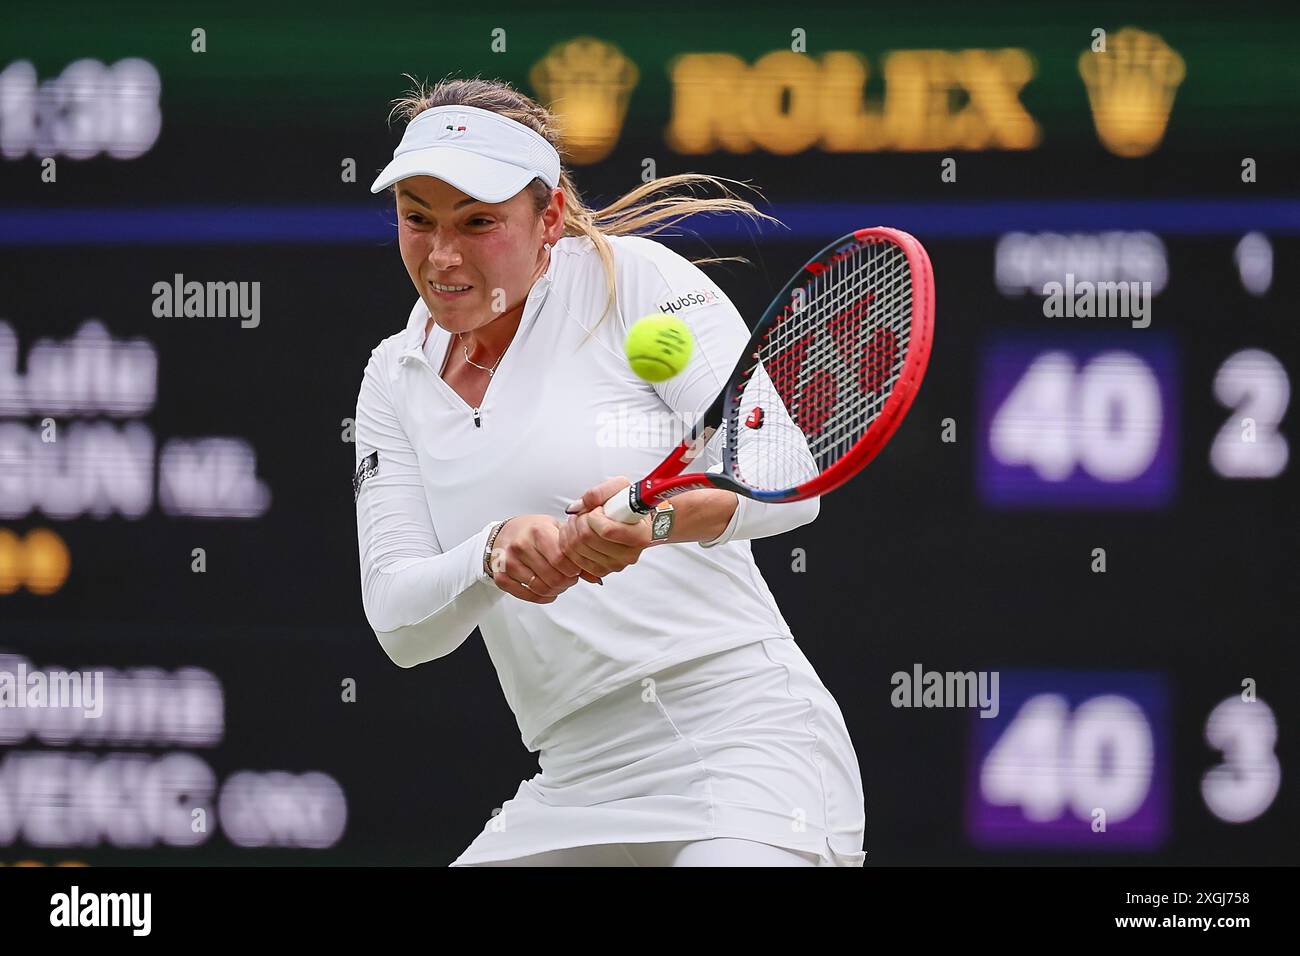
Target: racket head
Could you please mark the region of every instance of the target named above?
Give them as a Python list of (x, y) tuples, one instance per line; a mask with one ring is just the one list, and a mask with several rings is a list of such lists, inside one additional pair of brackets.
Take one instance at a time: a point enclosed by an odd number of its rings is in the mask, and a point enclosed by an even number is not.
[[(699, 487), (723, 488), (762, 501), (794, 501), (828, 493), (864, 468), (892, 437), (911, 406), (928, 365), (933, 332), (935, 294), (932, 267), (926, 250), (912, 235), (886, 226), (856, 230), (830, 243), (805, 263), (767, 307), (721, 393), (684, 441), (654, 472), (628, 489), (628, 516), (646, 513), (653, 503)], [(719, 429), (723, 430), (722, 473), (698, 472), (684, 473)], [(788, 440), (757, 442), (744, 432), (785, 427)], [(848, 406), (840, 410), (841, 434), (827, 439), (827, 421), (832, 418), (842, 389)], [(746, 448), (759, 454), (746, 461)]]
[[(726, 432), (723, 470), (755, 500), (794, 501), (828, 493), (857, 474), (879, 453), (899, 427), (917, 394), (929, 363), (933, 334), (935, 293), (932, 265), (922, 244), (905, 231), (879, 226), (857, 230), (829, 244), (806, 263), (769, 306), (725, 392), (723, 423)], [(778, 400), (804, 435), (816, 471), (805, 467), (802, 481), (785, 479), (798, 471), (780, 459), (773, 467), (745, 470), (743, 428), (753, 428), (756, 407), (763, 413)], [(766, 371), (774, 395), (756, 379)]]

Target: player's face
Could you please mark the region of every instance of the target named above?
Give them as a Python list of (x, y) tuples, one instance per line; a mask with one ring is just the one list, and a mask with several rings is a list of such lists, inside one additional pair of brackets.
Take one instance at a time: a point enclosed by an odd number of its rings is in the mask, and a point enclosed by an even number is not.
[(476, 200), (440, 179), (420, 175), (397, 183), (397, 206), (400, 250), (406, 269), (434, 319), (442, 327), (453, 333), (475, 329), (522, 305), (531, 286), (544, 269), (547, 260), (541, 245), (550, 238), (545, 228), (551, 209), (539, 217), (527, 189), (502, 203), (487, 203)]

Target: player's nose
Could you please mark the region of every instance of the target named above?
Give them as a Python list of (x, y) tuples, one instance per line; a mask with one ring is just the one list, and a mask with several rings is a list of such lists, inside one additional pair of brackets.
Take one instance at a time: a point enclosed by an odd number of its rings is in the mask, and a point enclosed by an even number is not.
[(456, 237), (439, 231), (433, 233), (429, 257), (430, 263), (439, 269), (453, 268), (461, 264), (463, 260)]

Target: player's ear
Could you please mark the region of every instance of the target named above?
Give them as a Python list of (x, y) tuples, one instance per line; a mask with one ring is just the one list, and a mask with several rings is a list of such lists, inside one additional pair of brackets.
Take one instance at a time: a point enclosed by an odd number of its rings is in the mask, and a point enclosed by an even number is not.
[(551, 197), (547, 207), (543, 209), (539, 216), (542, 226), (543, 238), (553, 243), (562, 237), (562, 226), (564, 218), (565, 198), (563, 191), (559, 188), (551, 189)]

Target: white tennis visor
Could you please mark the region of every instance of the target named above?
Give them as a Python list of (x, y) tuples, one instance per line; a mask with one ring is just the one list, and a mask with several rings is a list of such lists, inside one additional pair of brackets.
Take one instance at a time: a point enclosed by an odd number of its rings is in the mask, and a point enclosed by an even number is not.
[(520, 123), (490, 111), (469, 106), (447, 106), (425, 110), (409, 123), (392, 159), (370, 187), (374, 194), (405, 178), (421, 175), (437, 177), (480, 201), (494, 203), (510, 199), (537, 177), (553, 189), (559, 185), (560, 155), (544, 137)]

